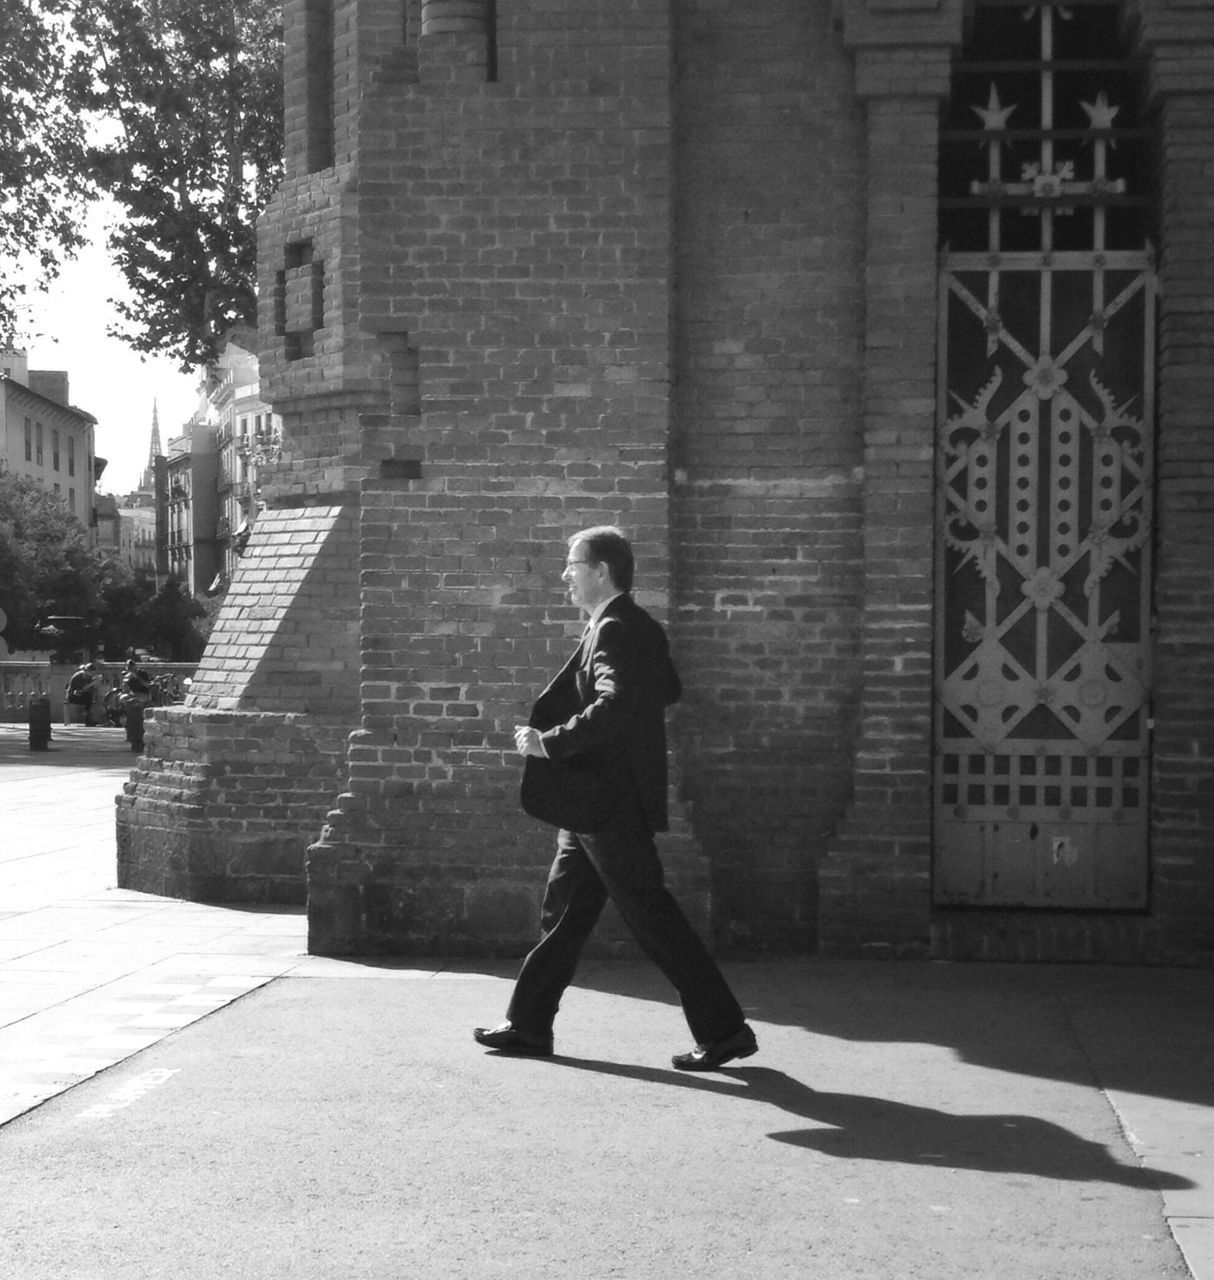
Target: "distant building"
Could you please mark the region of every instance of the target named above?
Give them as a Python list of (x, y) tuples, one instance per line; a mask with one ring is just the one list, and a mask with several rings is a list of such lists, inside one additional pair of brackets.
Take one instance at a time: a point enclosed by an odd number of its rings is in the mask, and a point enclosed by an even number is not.
[(95, 549), (106, 555), (116, 557), (121, 556), (122, 528), (122, 516), (116, 499), (111, 494), (100, 494), (95, 499)]
[[(119, 555), (135, 570), (144, 568), (155, 573), (157, 563), (156, 513), (154, 503), (145, 505), (124, 505), (119, 507), (120, 523)], [(129, 495), (121, 500), (127, 504), (130, 498), (137, 495)]]
[(264, 462), (277, 457), (281, 447), (281, 421), (260, 398), (258, 365), (253, 334), (238, 330), (229, 340), (217, 363), (209, 369), (196, 413), (164, 450), (161, 443), (158, 409), (154, 406), (148, 461), (137, 488), (120, 500), (123, 557), (135, 567), (145, 566), (179, 581), (193, 593), (212, 593), (229, 582), (260, 506), (258, 472)]
[(208, 420), (216, 426), (219, 455), (218, 486), (219, 496), (218, 539), (223, 580), (230, 581), (261, 504), (258, 476), (263, 463), (277, 459), (281, 451), (281, 420), (261, 398), (258, 357), (255, 348), (255, 334), (236, 331), (229, 340), (214, 369), (208, 401)]
[(169, 441), (165, 467), (167, 486), (167, 546), (169, 574), (185, 586), (191, 594), (208, 591), (220, 572), (220, 555), (217, 536), (219, 506), (217, 483), (219, 460), (216, 429), (206, 422), (193, 421), (186, 424), (185, 434)]
[(142, 474), (138, 488), (127, 500), (131, 506), (150, 507), (155, 506), (156, 486), (156, 460), (164, 456), (159, 425), (158, 404), (154, 400), (153, 409), (148, 461)]
[(158, 405), (154, 400), (147, 464), (136, 489), (122, 496), (119, 501), (122, 520), (121, 555), (134, 568), (149, 568), (159, 579), (169, 574), (166, 462), (160, 436)]
[(95, 484), (106, 464), (95, 456), (95, 417), (70, 404), (67, 372), (29, 370), (26, 352), (0, 351), (0, 463), (11, 474), (29, 477), (57, 496), (96, 540)]

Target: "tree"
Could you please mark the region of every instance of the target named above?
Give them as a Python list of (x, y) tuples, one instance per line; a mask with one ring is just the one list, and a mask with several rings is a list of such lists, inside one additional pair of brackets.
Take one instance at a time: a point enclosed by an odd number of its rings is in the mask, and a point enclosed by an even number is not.
[(125, 659), (133, 649), (144, 646), (146, 626), (144, 619), (149, 605), (156, 593), (155, 576), (146, 568), (134, 569), (121, 559), (107, 557), (100, 560), (97, 593), (98, 630), (104, 658), (113, 661)]
[(36, 648), (45, 641), (40, 629), (52, 617), (84, 619), (95, 615), (100, 575), (97, 557), (89, 547), (86, 530), (58, 499), (31, 479), (0, 471), (0, 603), (9, 618), (5, 637), (14, 648)]
[[(109, 245), (134, 300), (117, 304), (127, 326), (118, 335), (136, 350), (173, 355), (186, 370), (217, 359), (224, 335), (232, 326), (256, 324), (256, 218), (282, 177), (282, 32), (278, 0), (4, 0), (15, 7), (30, 60), (27, 79), (48, 86), (24, 91), (63, 124), (63, 135), (52, 134), (27, 111), (0, 140), (0, 148), (17, 156), (42, 155), (41, 178), (48, 192), (60, 181), (80, 198), (105, 193), (114, 199), (122, 215)], [(14, 225), (42, 238), (44, 268), (75, 248), (74, 225), (55, 220), (44, 206)], [(44, 134), (59, 140), (56, 150), (43, 147)], [(61, 48), (56, 49), (46, 33), (59, 33)], [(5, 300), (0, 294), (0, 330)]]
[[(82, 122), (71, 101), (67, 83), (70, 61), (65, 40), (67, 0), (4, 0), (0, 7), (0, 258), (6, 263), (29, 262), (44, 284), (56, 276), (58, 263), (81, 246), (80, 226), (85, 205), (94, 191)], [(24, 290), (22, 281), (9, 269), (0, 276), (0, 346), (14, 344), (14, 308)]]
[(4, 636), (14, 649), (58, 649), (65, 657), (75, 650), (101, 651), (106, 658), (118, 661), (135, 648), (146, 648), (171, 661), (197, 661), (201, 656), (209, 630), (208, 609), (175, 581), (166, 581), (158, 590), (152, 574), (90, 548), (86, 530), (56, 497), (32, 480), (0, 470), (0, 606), (9, 617)]
[(175, 581), (169, 579), (146, 607), (142, 615), (143, 630), (148, 639), (148, 646), (157, 656), (178, 662), (197, 662), (201, 657), (205, 643), (195, 623), (206, 614), (206, 609)]

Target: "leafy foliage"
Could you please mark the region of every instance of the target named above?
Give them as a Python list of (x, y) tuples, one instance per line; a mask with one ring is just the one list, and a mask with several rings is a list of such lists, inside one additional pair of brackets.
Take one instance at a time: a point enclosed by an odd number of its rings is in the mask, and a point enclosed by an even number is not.
[(205, 645), (207, 609), (172, 579), (158, 587), (152, 574), (90, 548), (85, 529), (58, 499), (35, 481), (0, 470), (0, 605), (9, 618), (4, 635), (11, 648), (99, 652), (114, 661), (141, 647), (169, 660), (197, 661)]
[(89, 547), (86, 531), (64, 505), (34, 480), (0, 471), (0, 604), (9, 618), (4, 636), (14, 648), (33, 648), (43, 642), (38, 626), (51, 616), (89, 617), (97, 603), (97, 557)]
[[(4, 0), (0, 7), (0, 256), (6, 263), (29, 262), (36, 266), (44, 282), (55, 277), (58, 262), (81, 246), (80, 225), (85, 205), (94, 191), (81, 119), (72, 104), (67, 85), (70, 61), (65, 42), (68, 0)], [(14, 310), (22, 292), (21, 281), (9, 270), (0, 275), (0, 346), (13, 344)]]
[[(27, 112), (0, 139), (0, 166), (13, 166), (29, 153), (43, 157), (39, 176), (49, 198), (57, 181), (78, 198), (104, 193), (112, 197), (123, 214), (109, 244), (134, 300), (117, 304), (127, 326), (118, 334), (136, 350), (173, 355), (186, 370), (215, 360), (229, 328), (256, 323), (256, 218), (282, 177), (282, 23), (277, 0), (5, 0), (21, 18), (29, 58), (26, 77), (48, 122), (62, 121), (62, 137)], [(73, 221), (55, 218), (47, 203), (32, 209), (13, 228), (40, 237), (42, 265), (52, 272), (56, 252), (66, 254), (79, 244)], [(44, 135), (59, 144), (53, 149), (43, 145)], [(6, 300), (0, 294), (0, 331)]]
[(185, 662), (196, 661), (201, 657), (205, 643), (196, 625), (197, 621), (205, 616), (207, 610), (175, 581), (168, 580), (148, 604), (141, 619), (148, 648), (158, 656), (174, 661)]
[(147, 648), (144, 616), (149, 602), (157, 592), (154, 575), (146, 568), (134, 569), (124, 561), (113, 557), (102, 559), (98, 566), (97, 593), (97, 636), (103, 656), (110, 660), (123, 660), (134, 648)]

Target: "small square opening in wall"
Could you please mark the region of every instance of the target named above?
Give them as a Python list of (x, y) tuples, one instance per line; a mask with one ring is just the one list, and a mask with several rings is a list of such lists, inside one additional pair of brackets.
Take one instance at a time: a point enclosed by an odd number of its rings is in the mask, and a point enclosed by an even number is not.
[(314, 352), (314, 342), (312, 333), (286, 333), (285, 338), (285, 345), (287, 358), (292, 361), (312, 356)]
[(313, 243), (310, 238), (286, 244), (284, 252), (284, 267), (287, 271), (300, 268), (306, 265), (311, 265), (313, 257)]
[(296, 360), (313, 355), (315, 350), (314, 333), (324, 325), (324, 262), (315, 257), (312, 239), (308, 238), (290, 242), (284, 248), (281, 268), (276, 272), (274, 297), (275, 333), (285, 339), (285, 349), (288, 360)]

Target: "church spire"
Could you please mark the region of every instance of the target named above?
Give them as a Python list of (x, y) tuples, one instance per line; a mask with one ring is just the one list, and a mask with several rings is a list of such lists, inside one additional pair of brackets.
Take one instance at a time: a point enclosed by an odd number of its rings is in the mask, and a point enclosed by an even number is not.
[(150, 493), (155, 491), (155, 461), (163, 452), (160, 436), (158, 412), (158, 401), (154, 399), (148, 463), (140, 484), (141, 491)]
[(152, 427), (150, 446), (149, 463), (150, 467), (154, 466), (155, 458), (163, 453), (160, 437), (158, 413), (158, 401), (154, 398), (153, 404)]

